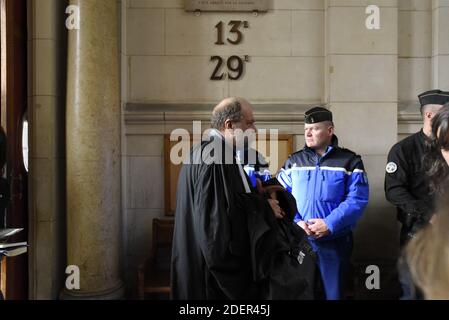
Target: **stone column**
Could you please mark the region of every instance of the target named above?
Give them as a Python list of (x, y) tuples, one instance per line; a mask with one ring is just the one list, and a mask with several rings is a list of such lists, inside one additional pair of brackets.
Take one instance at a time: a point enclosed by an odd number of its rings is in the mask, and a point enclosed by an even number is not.
[(118, 21), (117, 2), (109, 0), (71, 0), (69, 4), (78, 6), (80, 14), (80, 29), (69, 31), (68, 62), (67, 104), (66, 118), (67, 124), (66, 138), (67, 142), (67, 264), (79, 266), (80, 272), (80, 290), (64, 290), (61, 297), (71, 299), (116, 299), (123, 296), (123, 284), (121, 280), (120, 255), (121, 236), (120, 197), (120, 132), (118, 30)]
[[(326, 100), (334, 114), (337, 135), (341, 146), (348, 148), (361, 155), (368, 175), (370, 186), (370, 200), (369, 205), (355, 231), (354, 259), (356, 264), (363, 265), (367, 262), (394, 260), (398, 250), (397, 225), (394, 210), (385, 199), (383, 187), (387, 154), (397, 138), (398, 62), (398, 9), (396, 0), (372, 1), (355, 1), (336, 0), (327, 2), (326, 13)], [(366, 26), (366, 7), (377, 4), (380, 10), (380, 29), (369, 30)]]
[(448, 34), (449, 28), (449, 22), (448, 18), (449, 10), (449, 0), (433, 0), (433, 43), (432, 68), (433, 84), (433, 88), (438, 88), (442, 90), (449, 90), (449, 73), (446, 71), (449, 70), (449, 38)]

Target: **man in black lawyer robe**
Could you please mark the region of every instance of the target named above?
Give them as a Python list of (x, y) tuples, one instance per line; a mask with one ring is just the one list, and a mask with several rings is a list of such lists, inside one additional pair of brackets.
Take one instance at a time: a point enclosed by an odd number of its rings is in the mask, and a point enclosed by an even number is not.
[[(228, 98), (219, 103), (213, 110), (209, 139), (195, 146), (190, 153), (190, 164), (183, 164), (178, 181), (172, 259), (172, 299), (254, 299), (263, 298), (265, 283), (256, 281), (259, 273), (265, 272), (253, 268), (255, 259), (251, 254), (251, 241), (259, 237), (248, 232), (248, 217), (261, 211), (270, 212), (270, 218), (265, 217), (265, 220), (283, 217), (283, 212), (277, 200), (264, 198), (256, 193), (237, 158), (235, 150), (244, 144), (238, 131), (255, 130), (252, 108), (248, 102), (240, 98)], [(270, 234), (270, 222), (254, 219), (261, 227), (253, 228), (256, 232)], [(251, 199), (257, 208), (248, 214), (242, 207), (247, 199)], [(267, 245), (266, 251), (274, 250), (275, 237), (263, 243)], [(268, 259), (267, 268), (273, 262)], [(259, 265), (264, 265), (263, 260)]]

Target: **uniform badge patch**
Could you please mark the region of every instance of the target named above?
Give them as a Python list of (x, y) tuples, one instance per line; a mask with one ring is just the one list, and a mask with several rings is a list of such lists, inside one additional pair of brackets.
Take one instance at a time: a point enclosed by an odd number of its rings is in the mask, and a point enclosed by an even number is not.
[(386, 166), (386, 172), (390, 174), (395, 173), (397, 170), (397, 164), (393, 162), (389, 162)]

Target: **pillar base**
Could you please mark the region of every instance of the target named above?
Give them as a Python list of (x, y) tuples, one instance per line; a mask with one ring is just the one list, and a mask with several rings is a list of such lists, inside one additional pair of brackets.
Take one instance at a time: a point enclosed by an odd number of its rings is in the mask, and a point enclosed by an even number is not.
[(119, 283), (113, 287), (109, 289), (101, 291), (93, 292), (87, 292), (80, 290), (69, 290), (65, 288), (61, 291), (60, 296), (60, 300), (120, 300), (124, 298), (125, 287), (123, 282), (119, 280)]

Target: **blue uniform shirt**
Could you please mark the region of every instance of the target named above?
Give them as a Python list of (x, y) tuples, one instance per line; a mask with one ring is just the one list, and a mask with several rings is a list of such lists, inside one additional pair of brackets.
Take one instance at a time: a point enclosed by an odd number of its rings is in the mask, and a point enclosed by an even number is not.
[(244, 169), (248, 176), (250, 180), (253, 187), (256, 188), (256, 180), (257, 178), (261, 180), (262, 182), (266, 182), (272, 178), (272, 176), (268, 168), (259, 168), (262, 170), (258, 170), (252, 165), (246, 165), (245, 164)]
[(330, 235), (322, 238), (322, 240), (337, 238), (351, 231), (362, 214), (368, 202), (369, 196), (368, 180), (361, 157), (349, 150), (338, 147), (338, 139), (334, 136), (332, 146), (328, 147), (326, 153), (321, 157), (312, 149), (306, 147), (290, 156), (277, 176), (278, 181), (296, 198), (298, 212), (295, 217), (295, 222), (302, 220), (306, 222), (311, 219), (323, 219), (330, 230)]
[(244, 165), (244, 169), (250, 180), (253, 187), (256, 188), (256, 180), (257, 178), (264, 182), (270, 180), (272, 177), (271, 173), (269, 170), (269, 166), (264, 157), (258, 152), (254, 150), (250, 150), (255, 153), (255, 163), (249, 163), (247, 155), (249, 151), (245, 151), (246, 155), (244, 157), (238, 150), (236, 153), (238, 158)]

